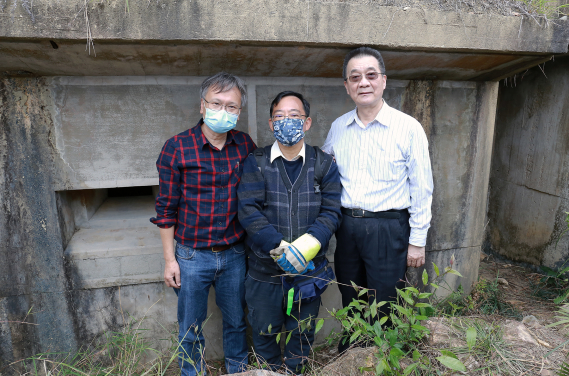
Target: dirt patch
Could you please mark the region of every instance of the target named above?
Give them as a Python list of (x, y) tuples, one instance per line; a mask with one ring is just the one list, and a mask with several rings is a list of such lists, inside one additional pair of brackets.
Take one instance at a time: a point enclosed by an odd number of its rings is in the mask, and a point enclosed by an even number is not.
[[(556, 321), (555, 316), (558, 305), (554, 304), (552, 300), (543, 299), (538, 297), (539, 281), (543, 275), (526, 268), (510, 264), (506, 262), (496, 260), (491, 256), (487, 256), (483, 255), (480, 265), (479, 274), (479, 280), (493, 281), (499, 278), (503, 279), (507, 283), (499, 283), (499, 288), (503, 291), (506, 303), (509, 303), (519, 311), (523, 317), (531, 315), (535, 316), (542, 325), (547, 325)], [(569, 336), (569, 331), (565, 330), (565, 334)]]

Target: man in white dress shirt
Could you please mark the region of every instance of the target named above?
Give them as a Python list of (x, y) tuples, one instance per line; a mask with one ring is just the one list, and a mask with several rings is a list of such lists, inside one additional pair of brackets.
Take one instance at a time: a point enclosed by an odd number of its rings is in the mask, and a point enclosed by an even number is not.
[[(339, 170), (343, 189), (341, 198), (343, 218), (340, 228), (336, 234), (337, 242), (335, 257), (336, 276), (342, 296), (342, 303), (345, 308), (357, 296), (357, 292), (350, 286), (352, 281), (358, 285), (370, 289), (370, 299), (376, 298), (377, 302), (394, 300), (396, 296), (395, 288), (403, 288), (407, 266), (419, 267), (425, 264), (425, 245), (431, 218), (431, 208), (433, 184), (427, 137), (420, 123), (413, 118), (389, 106), (382, 98), (386, 83), (385, 67), (381, 55), (377, 50), (367, 47), (360, 47), (347, 54), (344, 61), (343, 70), (344, 84), (348, 94), (356, 104), (356, 108), (335, 120), (322, 149), (335, 157)], [(349, 343), (341, 341), (338, 350), (343, 351), (349, 347)], [(383, 309), (386, 314), (388, 307), (383, 305)]]

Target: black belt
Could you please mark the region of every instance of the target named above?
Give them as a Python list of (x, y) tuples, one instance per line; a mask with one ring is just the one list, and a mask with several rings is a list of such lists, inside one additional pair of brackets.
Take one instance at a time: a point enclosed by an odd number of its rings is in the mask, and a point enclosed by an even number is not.
[(235, 244), (226, 245), (222, 245), (204, 248), (199, 248), (198, 250), (210, 251), (215, 253), (218, 252), (224, 251), (238, 244), (239, 243), (233, 243)]
[(399, 210), (394, 210), (375, 212), (368, 211), (361, 209), (354, 209), (341, 207), (341, 212), (344, 214), (354, 218), (379, 218), (398, 219), (401, 217), (401, 213), (403, 213), (407, 209)]

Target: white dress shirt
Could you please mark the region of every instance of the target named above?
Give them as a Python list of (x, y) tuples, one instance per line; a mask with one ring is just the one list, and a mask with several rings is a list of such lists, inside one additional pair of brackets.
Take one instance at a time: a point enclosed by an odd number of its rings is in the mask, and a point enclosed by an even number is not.
[(334, 120), (322, 150), (335, 156), (343, 188), (341, 199), (342, 206), (348, 208), (358, 208), (373, 212), (408, 208), (410, 215), (410, 222), (411, 231), (409, 243), (416, 246), (425, 246), (428, 230), (430, 226), (433, 184), (427, 137), (420, 123), (413, 118), (389, 106), (384, 102), (381, 109), (375, 119), (366, 126), (359, 120), (356, 109)]
[[(277, 141), (275, 141), (271, 148), (270, 160), (271, 164), (276, 158), (281, 157), (286, 160), (288, 161), (288, 159), (283, 155), (281, 150)], [(303, 165), (304, 167), (305, 157), (305, 143), (303, 143), (302, 147), (297, 155), (292, 159), (289, 161), (295, 161), (300, 158), (302, 158)]]

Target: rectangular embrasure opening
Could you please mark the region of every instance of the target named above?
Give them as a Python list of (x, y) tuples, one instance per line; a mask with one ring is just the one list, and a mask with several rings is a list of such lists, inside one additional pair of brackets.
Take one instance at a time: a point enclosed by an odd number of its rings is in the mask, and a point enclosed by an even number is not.
[(157, 186), (141, 186), (90, 190), (62, 191), (58, 192), (58, 203), (65, 256), (73, 265), (73, 282), (76, 287), (85, 288), (103, 287), (161, 281), (163, 264), (161, 240), (158, 229), (148, 220), (155, 215), (154, 203)]

